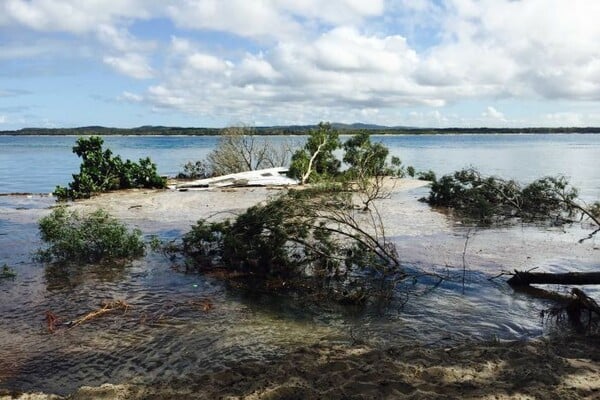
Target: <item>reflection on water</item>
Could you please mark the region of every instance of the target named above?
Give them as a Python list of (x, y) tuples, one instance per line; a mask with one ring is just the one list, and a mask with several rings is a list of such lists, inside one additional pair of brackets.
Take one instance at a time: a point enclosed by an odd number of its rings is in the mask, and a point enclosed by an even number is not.
[[(357, 339), (384, 346), (414, 340), (434, 345), (447, 345), (467, 339), (510, 339), (534, 337), (543, 334), (545, 329), (538, 313), (549, 304), (514, 292), (501, 280), (488, 280), (503, 269), (539, 267), (549, 271), (598, 269), (598, 243), (592, 240), (582, 245), (574, 245), (581, 232), (579, 226), (568, 232), (521, 227), (472, 231), (464, 266), (462, 256), (467, 229), (450, 223), (443, 215), (427, 212), (427, 206), (414, 200), (422, 193), (417, 191), (406, 194), (396, 194), (384, 204), (390, 235), (396, 240), (405, 266), (419, 277), (398, 287), (398, 297), (387, 307), (348, 308), (333, 304), (317, 305), (300, 300), (251, 295), (226, 289), (219, 281), (201, 276), (175, 272), (162, 256), (150, 254), (126, 267), (90, 266), (75, 270), (67, 267), (45, 267), (31, 262), (31, 254), (38, 244), (36, 221), (48, 205), (46, 199), (5, 198), (0, 206), (4, 211), (0, 220), (0, 257), (18, 272), (15, 280), (0, 281), (0, 388), (66, 394), (83, 385), (98, 385), (108, 382), (168, 382), (223, 368), (228, 365), (246, 360), (268, 360), (299, 346), (318, 342), (339, 343)], [(118, 310), (70, 329), (64, 325), (51, 335), (45, 324), (45, 313), (50, 310), (66, 323), (98, 309), (103, 301), (125, 300), (130, 306), (125, 312)], [(171, 226), (160, 235), (167, 237), (179, 234), (186, 226), (175, 229)], [(444, 280), (432, 291), (440, 276)], [(20, 210), (25, 201), (29, 210)]]
[(55, 291), (60, 291), (71, 290), (84, 283), (90, 281), (108, 282), (109, 283), (120, 281), (127, 277), (128, 266), (120, 265), (107, 265), (107, 264), (87, 266), (82, 267), (80, 266), (56, 264), (54, 265), (49, 265), (44, 268), (44, 275), (46, 283), (46, 290), (50, 292)]

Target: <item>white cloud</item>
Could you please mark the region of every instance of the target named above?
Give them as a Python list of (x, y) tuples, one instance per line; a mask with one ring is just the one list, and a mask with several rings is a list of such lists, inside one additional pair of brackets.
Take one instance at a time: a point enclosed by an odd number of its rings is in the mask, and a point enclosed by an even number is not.
[(182, 27), (194, 29), (208, 29), (229, 32), (244, 36), (272, 36), (287, 35), (300, 31), (300, 25), (287, 15), (281, 14), (277, 8), (273, 6), (273, 2), (265, 1), (230, 0), (229, 1), (213, 0), (196, 1), (192, 0), (185, 0), (171, 4), (167, 9), (168, 14), (176, 24)]
[(125, 91), (119, 96), (119, 100), (120, 100), (133, 103), (139, 103), (143, 101), (144, 97), (138, 94), (133, 93), (126, 91)]
[(565, 1), (559, 0), (499, 1), (484, 0), (475, 2), (471, 0), (453, 0), (452, 5), (456, 14), (447, 18), (447, 36), (454, 39), (444, 43), (432, 51), (432, 58), (438, 60), (442, 66), (452, 68), (453, 64), (463, 67), (466, 75), (455, 80), (462, 85), (470, 81), (479, 86), (500, 83), (493, 91), (497, 94), (525, 96), (539, 96), (547, 98), (600, 99), (600, 87), (597, 79), (600, 75), (600, 48), (597, 44), (600, 39), (600, 26), (595, 19), (600, 13), (600, 2), (584, 0)]
[(152, 68), (148, 65), (147, 61), (142, 55), (131, 53), (121, 56), (107, 56), (103, 58), (104, 63), (110, 66), (120, 73), (137, 79), (145, 79), (152, 78), (154, 75)]
[(152, 42), (138, 40), (125, 29), (106, 24), (102, 24), (96, 27), (96, 34), (100, 42), (110, 49), (121, 52), (144, 51), (151, 51), (156, 48), (156, 44)]
[(278, 6), (283, 11), (299, 16), (323, 21), (334, 25), (354, 23), (360, 22), (364, 18), (379, 16), (383, 14), (384, 10), (384, 0), (372, 0), (368, 1), (360, 0), (331, 0), (327, 1), (315, 0), (275, 0), (272, 3)]
[(227, 63), (223, 60), (216, 57), (208, 54), (198, 53), (193, 53), (187, 58), (187, 62), (188, 66), (199, 72), (223, 72), (227, 67)]
[(4, 115), (0, 115), (0, 124), (4, 124), (8, 122), (8, 118)]
[(506, 119), (504, 114), (493, 107), (492, 106), (488, 106), (484, 112), (482, 114), (483, 117), (488, 119), (500, 121), (505, 121)]
[(112, 24), (120, 20), (135, 19), (144, 19), (159, 13), (164, 4), (161, 0), (88, 0), (84, 1), (80, 0), (4, 0), (0, 5), (1, 23), (5, 25), (12, 24), (22, 25), (38, 31), (59, 31), (75, 33), (94, 32), (99, 24)]
[[(436, 124), (466, 124), (461, 118), (447, 115), (440, 109), (467, 100), (485, 105), (512, 98), (590, 102), (600, 101), (600, 27), (596, 20), (600, 12), (600, 2), (588, 0), (476, 0), (371, 0), (255, 0), (5, 0), (0, 2), (0, 25), (28, 33), (23, 38), (0, 45), (0, 60), (34, 59), (73, 52), (75, 42), (88, 49), (75, 56), (101, 61), (119, 73), (137, 79), (159, 78), (143, 95), (124, 92), (118, 97), (124, 101), (148, 103), (161, 109), (170, 108), (198, 115), (219, 116), (240, 120), (261, 118), (284, 121), (330, 119), (345, 120), (372, 117), (382, 121), (392, 120), (408, 107), (435, 108), (409, 118)], [(491, 105), (482, 114), (480, 105), (471, 114), (473, 123), (513, 123)], [(135, 24), (140, 21), (167, 18), (179, 29), (164, 34), (164, 24), (155, 37)], [(567, 115), (562, 112), (538, 117), (542, 121), (569, 121), (584, 123), (592, 118), (587, 114)], [(427, 41), (421, 43), (413, 36), (421, 28), (427, 33)], [(223, 40), (203, 41), (205, 33)], [(47, 36), (46, 32), (61, 32), (66, 34)], [(200, 34), (188, 35), (190, 30), (199, 30)]]
[(317, 64), (324, 69), (329, 69), (338, 71), (349, 70), (368, 72), (382, 72), (393, 73), (410, 72), (415, 67), (418, 60), (415, 52), (408, 48), (405, 38), (397, 35), (384, 37), (385, 38), (363, 36), (355, 28), (339, 27), (328, 32), (315, 41), (311, 47), (314, 49), (312, 56)]
[(409, 104), (432, 104), (438, 106), (444, 104), (444, 100), (436, 97), (429, 88), (421, 88), (411, 80), (410, 76), (418, 65), (418, 56), (407, 44), (403, 37), (396, 35), (387, 36), (367, 35), (352, 27), (339, 27), (325, 32), (314, 41), (298, 38), (282, 41), (268, 52), (255, 54), (248, 53), (237, 61), (229, 61), (201, 50), (188, 40), (172, 37), (169, 55), (170, 68), (163, 81), (149, 90), (149, 100), (158, 107), (170, 107), (202, 115), (268, 115), (287, 121), (312, 110), (316, 115), (308, 118), (313, 121), (320, 114), (345, 120), (352, 115), (361, 120), (368, 113), (381, 108), (398, 107)]
[(301, 21), (308, 20), (334, 25), (345, 24), (356, 24), (367, 18), (382, 15), (384, 11), (384, 0), (329, 0), (325, 2), (318, 0), (266, 0), (258, 1), (236, 0), (185, 0), (178, 2), (174, 2), (167, 8), (169, 17), (180, 26), (193, 29), (209, 29), (228, 32), (247, 37), (288, 38), (307, 33)]

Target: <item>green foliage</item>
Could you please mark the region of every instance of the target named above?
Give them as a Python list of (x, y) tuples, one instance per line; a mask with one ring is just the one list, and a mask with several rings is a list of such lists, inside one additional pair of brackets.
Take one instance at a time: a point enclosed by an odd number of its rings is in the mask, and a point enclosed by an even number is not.
[(414, 178), (416, 174), (416, 171), (414, 167), (412, 166), (408, 166), (406, 169), (406, 173), (412, 178)]
[(11, 278), (12, 279), (16, 277), (16, 273), (13, 268), (9, 267), (6, 263), (0, 268), (0, 279), (7, 279)]
[[(288, 289), (297, 288), (299, 282), (303, 282), (303, 288), (323, 289), (330, 292), (336, 288), (345, 287), (351, 282), (363, 282), (366, 289), (370, 278), (382, 278), (390, 271), (399, 272), (395, 251), (378, 233), (371, 233), (357, 218), (351, 194), (323, 189), (309, 189), (290, 192), (250, 208), (233, 220), (218, 222), (199, 221), (183, 238), (183, 251), (200, 271), (217, 267), (243, 274), (246, 284), (250, 281), (266, 289), (274, 279), (286, 282)], [(370, 294), (375, 295), (376, 289)]]
[(124, 163), (119, 156), (113, 156), (111, 149), (102, 149), (103, 139), (95, 135), (88, 138), (80, 137), (73, 148), (73, 152), (82, 159), (79, 174), (73, 174), (73, 181), (69, 183), (68, 188), (57, 186), (53, 194), (60, 200), (87, 198), (99, 193), (112, 190), (134, 188), (163, 188), (166, 184), (165, 180), (157, 174), (156, 165), (148, 158), (140, 159), (138, 164), (126, 159)]
[(466, 169), (447, 175), (433, 182), (428, 200), (430, 204), (438, 206), (451, 207), (463, 216), (477, 219), (482, 222), (489, 223), (512, 218), (520, 218), (527, 221), (539, 220), (568, 221), (577, 213), (591, 214), (576, 202), (578, 194), (577, 189), (573, 188), (565, 177), (546, 177), (539, 179), (524, 187), (512, 180), (505, 180), (495, 177), (483, 177), (478, 171), (471, 169)]
[(187, 162), (184, 166), (182, 171), (177, 176), (178, 179), (203, 179), (212, 176), (212, 174), (206, 162), (200, 160), (195, 162), (191, 161)]
[[(367, 132), (360, 132), (346, 141), (343, 146), (345, 152), (343, 160), (349, 167), (346, 172), (350, 177), (387, 175), (389, 171), (386, 167), (386, 162), (389, 151), (388, 148), (380, 143), (371, 143), (370, 136)], [(399, 159), (396, 158), (397, 162), (399, 165)]]
[(59, 207), (54, 209), (50, 215), (42, 218), (39, 222), (39, 230), (42, 241), (46, 243), (46, 247), (37, 251), (37, 258), (43, 262), (74, 263), (95, 263), (109, 261), (116, 261), (135, 258), (143, 255), (145, 246), (141, 238), (141, 232), (137, 229), (129, 232), (125, 226), (106, 212), (102, 210), (98, 210), (85, 217), (76, 212), (71, 212), (64, 207)]
[(422, 171), (417, 174), (418, 179), (421, 180), (435, 182), (436, 180), (436, 175), (434, 171), (430, 170), (426, 171)]
[(562, 212), (570, 213), (568, 206), (578, 197), (578, 190), (570, 186), (568, 180), (562, 176), (557, 177), (544, 177), (533, 182), (522, 189), (521, 196), (522, 200), (521, 209), (525, 211), (531, 218), (537, 218), (555, 214), (558, 215)]
[(330, 179), (338, 175), (341, 163), (333, 154), (336, 149), (340, 148), (341, 144), (338, 131), (329, 124), (320, 122), (317, 128), (309, 131), (309, 136), (305, 145), (302, 149), (296, 151), (292, 156), (289, 171), (289, 176), (299, 180), (303, 183), (310, 183)]
[[(385, 176), (404, 176), (405, 172), (400, 159), (394, 156), (388, 165), (387, 160), (389, 149), (380, 143), (372, 143), (368, 132), (364, 131), (359, 132), (346, 141), (342, 147), (339, 137), (339, 132), (327, 123), (320, 123), (317, 128), (310, 131), (308, 139), (304, 147), (293, 154), (289, 171), (289, 176), (299, 180), (303, 183), (314, 183), (335, 180), (353, 181)], [(347, 164), (348, 168), (344, 173), (340, 173), (341, 161), (335, 157), (334, 152), (341, 147), (344, 149), (343, 162)]]

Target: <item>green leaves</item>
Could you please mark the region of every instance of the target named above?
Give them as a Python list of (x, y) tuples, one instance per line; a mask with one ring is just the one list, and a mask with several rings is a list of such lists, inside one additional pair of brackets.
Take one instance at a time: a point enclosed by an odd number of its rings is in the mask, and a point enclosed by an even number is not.
[(358, 297), (362, 299), (381, 294), (382, 282), (392, 276), (402, 276), (395, 249), (385, 238), (377, 226), (368, 226), (374, 219), (355, 209), (350, 193), (317, 188), (308, 188), (304, 190), (291, 191), (250, 208), (236, 218), (222, 222), (208, 222), (201, 219), (183, 238), (183, 252), (198, 271), (206, 271), (216, 267), (229, 270), (233, 276), (243, 276), (242, 286), (251, 285), (254, 289), (271, 290), (273, 281), (285, 282), (285, 289), (316, 290), (335, 297), (342, 296), (339, 290), (354, 285), (370, 290)]
[[(388, 148), (380, 143), (371, 143), (370, 136), (367, 132), (362, 132), (357, 134), (344, 143), (343, 147), (345, 151), (343, 161), (349, 165), (347, 173), (350, 177), (373, 176), (387, 175), (389, 171), (386, 167), (386, 162), (389, 151)], [(400, 160), (396, 158), (397, 164), (400, 165)]]
[(579, 213), (593, 216), (593, 206), (589, 211), (577, 203), (578, 191), (570, 185), (566, 177), (546, 177), (538, 179), (524, 187), (515, 181), (492, 177), (483, 177), (478, 171), (471, 169), (466, 169), (442, 177), (438, 180), (434, 180), (431, 187), (431, 191), (427, 200), (430, 204), (438, 206), (451, 207), (464, 217), (476, 219), (484, 223), (490, 223), (513, 218), (520, 218), (528, 221), (539, 220), (568, 221), (571, 217)]
[(128, 231), (126, 227), (103, 210), (98, 210), (87, 216), (83, 216), (78, 213), (69, 211), (64, 207), (58, 207), (49, 215), (39, 220), (39, 230), (42, 241), (46, 243), (46, 247), (37, 251), (37, 258), (43, 262), (95, 263), (135, 258), (143, 255), (145, 247), (139, 230)]
[(156, 166), (149, 158), (141, 159), (136, 164), (127, 159), (124, 163), (119, 156), (113, 156), (110, 149), (102, 150), (103, 139), (94, 135), (88, 138), (80, 137), (72, 151), (82, 159), (79, 174), (73, 174), (73, 181), (69, 183), (68, 188), (57, 186), (53, 194), (61, 201), (88, 198), (96, 194), (112, 190), (135, 188), (163, 188), (166, 184), (165, 180), (157, 174)]
[(341, 143), (339, 139), (339, 133), (328, 123), (321, 122), (316, 129), (311, 130), (305, 146), (293, 154), (289, 171), (289, 176), (296, 179), (300, 180), (302, 184), (307, 183), (330, 179), (339, 174), (339, 170), (341, 163), (332, 152), (341, 147)]

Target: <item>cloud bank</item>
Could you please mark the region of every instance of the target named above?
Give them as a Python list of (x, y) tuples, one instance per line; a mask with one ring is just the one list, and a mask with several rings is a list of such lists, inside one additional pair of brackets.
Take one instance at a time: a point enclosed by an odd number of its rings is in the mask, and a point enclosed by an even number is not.
[[(324, 3), (316, 0), (164, 0), (92, 0), (5, 0), (0, 7), (0, 29), (28, 32), (27, 41), (12, 44), (11, 60), (26, 59), (41, 54), (62, 54), (56, 37), (40, 50), (40, 38), (53, 33), (68, 42), (74, 40), (91, 48), (89, 58), (122, 76), (147, 83), (142, 89), (125, 88), (114, 97), (144, 105), (158, 112), (179, 112), (197, 116), (261, 124), (312, 123), (319, 120), (364, 121), (392, 124), (483, 125), (590, 123), (600, 119), (594, 111), (574, 115), (572, 111), (537, 112), (535, 120), (511, 115), (496, 104), (508, 104), (512, 101), (593, 106), (600, 100), (600, 37), (600, 2), (589, 0), (447, 0), (391, 1), (332, 0)], [(150, 35), (137, 27), (161, 20), (170, 29)], [(461, 114), (463, 102), (480, 104), (479, 108)]]

